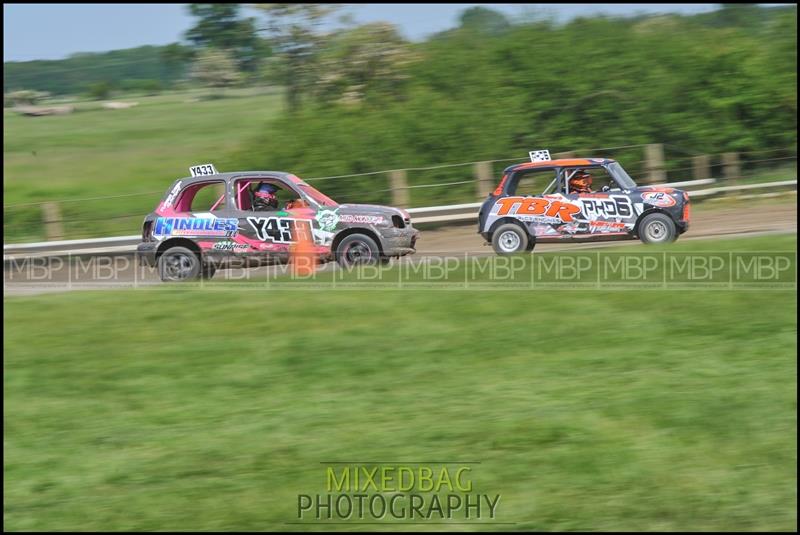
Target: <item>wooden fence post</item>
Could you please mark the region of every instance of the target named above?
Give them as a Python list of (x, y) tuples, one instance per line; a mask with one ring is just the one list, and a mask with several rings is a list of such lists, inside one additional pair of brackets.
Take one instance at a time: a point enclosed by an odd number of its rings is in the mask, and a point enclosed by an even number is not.
[(710, 155), (700, 155), (692, 157), (693, 169), (693, 178), (696, 180), (701, 180), (711, 178), (710, 165)]
[(407, 182), (406, 170), (394, 170), (389, 172), (390, 185), (391, 189), (393, 206), (402, 208), (407, 208), (410, 204), (410, 197)]
[(474, 171), (474, 175), (476, 182), (476, 190), (478, 198), (485, 198), (491, 193), (493, 184), (492, 169), (492, 163), (488, 161), (483, 161), (475, 163), (473, 167)]
[(664, 163), (664, 157), (663, 144), (658, 143), (656, 144), (649, 144), (645, 146), (645, 166), (647, 177), (647, 183), (654, 184), (662, 183), (666, 182), (666, 173)]
[(741, 177), (741, 170), (738, 152), (728, 152), (722, 154), (723, 174), (727, 185), (734, 185)]
[(63, 239), (64, 235), (63, 228), (63, 224), (60, 207), (56, 202), (47, 202), (42, 204), (42, 214), (46, 239), (49, 241)]

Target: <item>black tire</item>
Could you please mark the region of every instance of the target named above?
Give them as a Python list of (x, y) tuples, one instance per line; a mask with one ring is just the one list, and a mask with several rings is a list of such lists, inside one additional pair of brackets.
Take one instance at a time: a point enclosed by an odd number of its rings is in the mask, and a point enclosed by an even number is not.
[(338, 245), (335, 252), (336, 260), (339, 265), (343, 267), (349, 267), (360, 264), (368, 264), (373, 265), (379, 262), (381, 257), (379, 248), (377, 244), (373, 239), (366, 235), (357, 233), (345, 237)]
[(201, 268), (201, 263), (198, 255), (189, 249), (184, 247), (176, 246), (168, 249), (159, 257), (158, 264), (159, 275), (162, 281), (167, 282), (181, 282), (196, 279), (200, 276)]
[(533, 250), (536, 244), (535, 239), (529, 239), (529, 242), (525, 250), (528, 252), (534, 251)]
[(495, 252), (500, 255), (504, 255), (513, 254), (527, 250), (529, 243), (529, 237), (526, 231), (519, 225), (512, 223), (508, 223), (500, 226), (493, 232), (492, 239), (492, 246)]
[(671, 243), (677, 239), (677, 231), (676, 226), (672, 218), (665, 214), (661, 213), (652, 213), (645, 216), (638, 225), (638, 236), (643, 243), (650, 244), (656, 244)]

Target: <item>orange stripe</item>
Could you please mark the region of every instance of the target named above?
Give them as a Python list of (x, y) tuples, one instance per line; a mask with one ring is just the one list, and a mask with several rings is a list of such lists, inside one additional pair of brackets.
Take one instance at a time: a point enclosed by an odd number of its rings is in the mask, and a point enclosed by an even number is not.
[(516, 169), (524, 169), (540, 167), (561, 166), (586, 166), (593, 165), (596, 163), (586, 159), (559, 159), (555, 160), (523, 163), (516, 166)]

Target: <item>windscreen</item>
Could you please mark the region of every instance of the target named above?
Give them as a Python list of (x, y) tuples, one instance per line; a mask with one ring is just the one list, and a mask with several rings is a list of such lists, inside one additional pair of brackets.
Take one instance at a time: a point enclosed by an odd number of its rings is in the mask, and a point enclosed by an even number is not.
[(324, 206), (333, 207), (338, 206), (338, 203), (306, 183), (298, 186), (302, 191), (305, 194), (318, 204)]
[(618, 162), (613, 162), (607, 166), (608, 171), (619, 185), (624, 189), (633, 189), (637, 187), (636, 183), (632, 179)]

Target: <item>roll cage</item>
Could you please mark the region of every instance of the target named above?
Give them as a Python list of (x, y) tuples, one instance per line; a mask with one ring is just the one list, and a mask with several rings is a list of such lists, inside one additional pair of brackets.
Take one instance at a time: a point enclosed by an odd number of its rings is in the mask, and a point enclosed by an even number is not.
[[(166, 202), (177, 204), (187, 193), (197, 188), (202, 184), (217, 182), (224, 184), (224, 191), (214, 203), (210, 211), (214, 211), (220, 205), (230, 206), (245, 210), (250, 208), (252, 201), (249, 194), (249, 185), (262, 181), (274, 184), (295, 194), (298, 198), (303, 200), (311, 207), (318, 209), (322, 207), (339, 205), (337, 203), (302, 180), (288, 173), (270, 172), (235, 172), (231, 173), (221, 173), (214, 175), (182, 178), (175, 181), (162, 200), (162, 205)], [(173, 191), (177, 186), (181, 190)], [(170, 201), (174, 193), (175, 199)]]
[(511, 167), (505, 171), (509, 176), (502, 191), (502, 195), (514, 195), (521, 179), (528, 174), (551, 171), (555, 171), (556, 175), (548, 184), (540, 195), (562, 194), (568, 196), (567, 183), (578, 169), (594, 169), (603, 168), (621, 189), (626, 190), (637, 187), (635, 183), (622, 168), (618, 162), (613, 161), (606, 163), (579, 164), (567, 166), (556, 165), (550, 166), (540, 166), (533, 168), (521, 168)]

